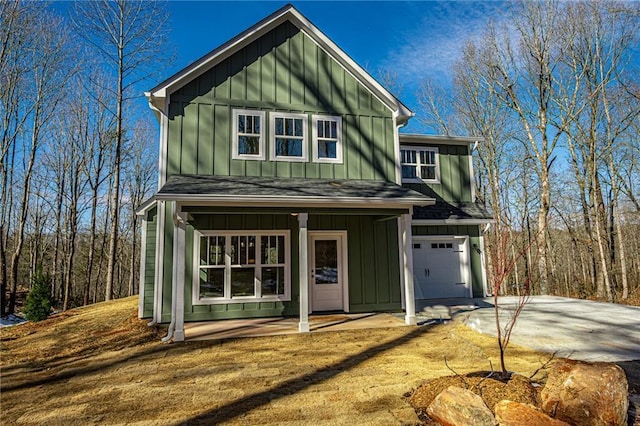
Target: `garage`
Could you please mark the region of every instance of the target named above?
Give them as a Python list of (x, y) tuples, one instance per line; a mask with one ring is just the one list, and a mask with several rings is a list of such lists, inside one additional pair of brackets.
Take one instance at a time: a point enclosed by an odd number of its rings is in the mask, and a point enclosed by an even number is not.
[(469, 263), (469, 248), (468, 237), (444, 236), (440, 237), (413, 237), (413, 258), (415, 295), (416, 299), (465, 298), (472, 297), (471, 286), (471, 277)]

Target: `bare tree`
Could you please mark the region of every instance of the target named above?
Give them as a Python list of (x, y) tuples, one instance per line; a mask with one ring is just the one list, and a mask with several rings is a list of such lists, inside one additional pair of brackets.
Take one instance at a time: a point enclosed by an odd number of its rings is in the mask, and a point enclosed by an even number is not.
[[(13, 183), (14, 189), (17, 182), (20, 192), (18, 201), (12, 198), (12, 203), (16, 203), (15, 219), (16, 227), (12, 233), (14, 239), (10, 263), (10, 292), (7, 313), (14, 313), (18, 280), (18, 268), (24, 244), (25, 230), (27, 221), (33, 171), (38, 154), (41, 148), (43, 132), (55, 114), (57, 105), (64, 95), (64, 88), (74, 73), (74, 68), (70, 60), (71, 50), (67, 47), (68, 40), (67, 33), (61, 30), (62, 26), (61, 20), (44, 9), (44, 5), (28, 2), (15, 2), (10, 5), (8, 12), (16, 17), (9, 17), (7, 24), (15, 27), (6, 29), (11, 35), (5, 37), (7, 50), (2, 53), (3, 80), (11, 81), (12, 88), (3, 93), (2, 107), (11, 124), (12, 133), (5, 131), (2, 146), (2, 152), (18, 152), (17, 156), (11, 156), (11, 163), (3, 161), (3, 166), (10, 170), (9, 174), (20, 173), (20, 181)], [(3, 263), (3, 294), (6, 288), (6, 263)], [(11, 178), (3, 181), (3, 190), (6, 184)], [(3, 229), (9, 224), (3, 223)], [(7, 259), (3, 253), (3, 262)]]
[(122, 149), (127, 139), (126, 118), (124, 112), (127, 100), (131, 99), (133, 86), (166, 63), (166, 26), (167, 15), (161, 2), (129, 1), (121, 0), (113, 1), (103, 0), (90, 2), (77, 2), (72, 19), (79, 33), (94, 49), (114, 75), (115, 83), (110, 86), (114, 99), (115, 132), (112, 177), (110, 230), (108, 254), (108, 262), (105, 292), (105, 300), (112, 299), (116, 265), (119, 227), (119, 215), (121, 199), (121, 183)]

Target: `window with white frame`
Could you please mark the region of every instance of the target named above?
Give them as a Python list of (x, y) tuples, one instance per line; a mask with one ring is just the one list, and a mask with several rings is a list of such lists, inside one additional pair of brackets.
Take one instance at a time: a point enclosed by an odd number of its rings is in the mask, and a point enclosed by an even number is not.
[(208, 304), (236, 302), (251, 300), (278, 300), (283, 301), (290, 300), (290, 255), (288, 231), (244, 231), (228, 232), (206, 231), (198, 234), (199, 242), (194, 245), (197, 273), (194, 274), (194, 304)]
[(406, 147), (401, 147), (401, 162), (402, 180), (409, 182), (414, 181), (435, 182), (439, 182), (439, 167), (438, 148), (434, 147)]
[(233, 111), (233, 151), (232, 155), (233, 159), (265, 160), (264, 133), (265, 111), (235, 109)]
[(342, 163), (342, 121), (341, 117), (335, 116), (313, 115), (312, 119), (313, 127), (313, 142), (312, 146), (313, 152), (313, 161), (317, 162)]
[(276, 112), (270, 114), (271, 140), (271, 160), (304, 161), (308, 161), (307, 134), (307, 115), (303, 114), (284, 113)]

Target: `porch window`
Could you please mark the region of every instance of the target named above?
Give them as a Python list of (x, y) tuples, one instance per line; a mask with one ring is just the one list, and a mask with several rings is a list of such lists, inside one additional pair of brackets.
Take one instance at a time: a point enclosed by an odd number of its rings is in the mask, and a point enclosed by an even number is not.
[(308, 157), (307, 138), (307, 116), (303, 114), (279, 113), (271, 113), (271, 160), (302, 161), (307, 161)]
[(342, 117), (334, 116), (314, 115), (312, 119), (313, 127), (313, 161), (317, 162), (334, 163), (342, 163)]
[(233, 159), (256, 160), (265, 160), (264, 135), (264, 128), (265, 112), (254, 110), (242, 110), (238, 109), (233, 111), (233, 151), (232, 155)]
[(248, 232), (243, 231), (231, 232), (219, 232), (207, 231), (198, 234), (199, 244), (194, 244), (195, 258), (200, 260), (197, 266), (197, 274), (194, 274), (194, 304), (228, 303), (253, 300), (258, 301), (290, 300), (290, 262), (289, 231)]
[(432, 147), (401, 147), (401, 160), (402, 178), (403, 182), (413, 182), (420, 181), (434, 183), (439, 183), (439, 167), (438, 148)]

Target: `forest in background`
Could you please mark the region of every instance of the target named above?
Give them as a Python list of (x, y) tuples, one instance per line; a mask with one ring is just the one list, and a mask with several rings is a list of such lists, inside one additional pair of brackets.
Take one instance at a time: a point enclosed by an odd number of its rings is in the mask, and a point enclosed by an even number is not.
[[(486, 259), (489, 282), (501, 282), (500, 292), (553, 294), (621, 301), (640, 292), (640, 95), (639, 2), (546, 2), (507, 3), (512, 18), (499, 25), (488, 20), (483, 39), (469, 41), (453, 73), (452, 87), (440, 87), (432, 81), (422, 82), (416, 119), (439, 134), (482, 136), (475, 153), (478, 195), (497, 219), (487, 230)], [(0, 1), (0, 275), (2, 316), (13, 311), (39, 265), (51, 276), (51, 293), (58, 310), (138, 293), (140, 238), (136, 208), (155, 191), (157, 180), (157, 124), (140, 98), (144, 90), (160, 80), (172, 56), (165, 24), (169, 15), (163, 2), (109, 1), (76, 2), (65, 15), (45, 2)], [(391, 87), (401, 85), (387, 69), (378, 77)]]
[(493, 287), (502, 280), (505, 285), (501, 290), (516, 293), (550, 294), (624, 302), (633, 294), (638, 301), (640, 289), (640, 50), (639, 46), (640, 2), (583, 2), (529, 1), (508, 4), (507, 17), (498, 24), (489, 21), (480, 40), (469, 40), (453, 72), (453, 89), (449, 90), (429, 81), (422, 82), (419, 97), (425, 124), (444, 134), (469, 134), (484, 137), (475, 160), (479, 193), (497, 221), (487, 234), (487, 267)]

